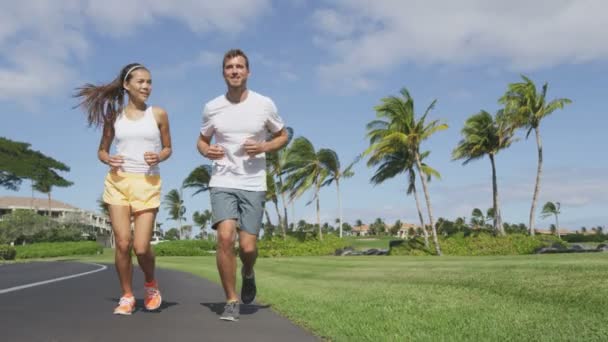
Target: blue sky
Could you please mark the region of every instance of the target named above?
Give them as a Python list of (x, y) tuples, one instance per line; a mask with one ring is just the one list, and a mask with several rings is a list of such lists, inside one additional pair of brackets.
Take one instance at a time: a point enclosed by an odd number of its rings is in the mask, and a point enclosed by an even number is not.
[[(64, 176), (76, 183), (73, 187), (53, 190), (53, 198), (87, 209), (96, 210), (106, 168), (95, 157), (101, 131), (87, 127), (85, 117), (71, 97), (74, 88), (87, 82), (99, 83), (112, 81), (123, 65), (137, 61), (149, 66), (155, 84), (149, 104), (164, 107), (169, 113), (174, 150), (172, 158), (161, 165), (165, 192), (178, 186), (191, 170), (205, 161), (195, 149), (203, 103), (226, 91), (221, 74), (221, 57), (226, 50), (237, 47), (249, 54), (251, 67), (249, 88), (273, 98), (282, 117), (298, 136), (306, 136), (318, 148), (334, 148), (345, 165), (367, 147), (365, 124), (375, 118), (373, 108), (382, 98), (408, 87), (421, 113), (434, 98), (439, 101), (430, 116), (451, 126), (422, 145), (432, 152), (427, 162), (443, 175), (429, 185), (435, 217), (470, 217), (471, 209), (491, 207), (491, 170), (488, 158), (465, 165), (450, 159), (466, 118), (482, 109), (493, 112), (500, 108), (497, 102), (509, 83), (518, 81), (522, 72), (539, 84), (549, 82), (549, 98), (569, 97), (574, 103), (543, 121), (544, 172), (538, 207), (547, 201), (562, 202), (561, 226), (572, 229), (607, 224), (608, 191), (605, 128), (607, 121), (603, 100), (608, 63), (608, 35), (603, 27), (608, 4), (601, 0), (553, 0), (494, 2), (480, 0), (444, 1), (349, 0), (315, 1), (225, 0), (221, 1), (151, 0), (61, 1), (42, 0), (5, 3), (0, 14), (0, 136), (31, 143), (33, 148), (64, 162), (73, 169)], [(406, 178), (401, 176), (374, 187), (368, 182), (374, 171), (359, 162), (353, 178), (344, 181), (342, 193), (345, 220), (370, 222), (379, 216), (391, 224), (395, 219), (417, 223), (414, 200), (405, 194)], [(519, 133), (521, 140), (497, 156), (498, 183), (504, 222), (527, 224), (536, 168), (536, 144)], [(332, 186), (321, 191), (322, 221), (333, 222), (337, 216), (337, 194)], [(209, 208), (208, 194), (192, 197), (186, 192), (187, 218), (195, 211)], [(314, 220), (314, 206), (304, 206), (310, 197), (307, 193), (294, 206), (295, 217)], [(24, 183), (19, 193), (0, 189), (0, 195), (30, 196), (29, 184)], [(538, 217), (537, 227), (546, 227), (554, 221)], [(171, 226), (163, 209), (159, 216), (164, 228)]]

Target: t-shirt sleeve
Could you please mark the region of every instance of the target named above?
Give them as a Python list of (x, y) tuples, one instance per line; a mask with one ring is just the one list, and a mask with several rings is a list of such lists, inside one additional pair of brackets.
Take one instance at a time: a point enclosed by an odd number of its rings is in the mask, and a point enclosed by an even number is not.
[(202, 125), (200, 129), (200, 134), (206, 137), (212, 137), (215, 132), (215, 128), (212, 122), (211, 117), (209, 111), (208, 105), (205, 105), (205, 106), (203, 110), (203, 118)]
[(284, 123), (281, 117), (279, 116), (277, 108), (273, 101), (270, 99), (268, 99), (267, 107), (266, 109), (267, 115), (265, 124), (270, 132), (275, 133), (279, 131), (284, 127)]

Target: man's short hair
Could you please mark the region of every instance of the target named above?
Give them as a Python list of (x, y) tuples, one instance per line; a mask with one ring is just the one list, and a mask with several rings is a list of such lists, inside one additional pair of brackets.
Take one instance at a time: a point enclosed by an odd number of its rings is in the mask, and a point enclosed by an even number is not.
[(244, 52), (242, 50), (238, 49), (232, 49), (227, 52), (226, 52), (224, 56), (223, 61), (222, 70), (225, 66), (226, 60), (236, 57), (240, 56), (244, 58), (245, 62), (245, 66), (249, 69), (249, 65), (248, 58)]

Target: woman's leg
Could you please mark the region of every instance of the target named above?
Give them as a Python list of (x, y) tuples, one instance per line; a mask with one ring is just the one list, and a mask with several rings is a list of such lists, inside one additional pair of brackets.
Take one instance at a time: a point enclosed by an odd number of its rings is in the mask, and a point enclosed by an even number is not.
[(131, 244), (132, 240), (131, 225), (131, 212), (129, 206), (112, 205), (108, 205), (110, 217), (115, 238), (115, 264), (123, 294), (122, 295), (133, 295), (132, 286), (132, 273)]
[(146, 283), (149, 283), (155, 280), (154, 270), (155, 268), (155, 257), (152, 250), (150, 242), (154, 229), (154, 225), (157, 209), (147, 210), (135, 213), (135, 224), (133, 248), (140, 266), (144, 274)]

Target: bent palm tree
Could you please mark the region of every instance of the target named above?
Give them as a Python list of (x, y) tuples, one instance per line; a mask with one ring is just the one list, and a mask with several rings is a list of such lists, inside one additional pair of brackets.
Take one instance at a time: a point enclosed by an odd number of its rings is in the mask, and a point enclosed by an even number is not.
[[(370, 180), (372, 184), (377, 185), (382, 183), (386, 180), (394, 177), (402, 173), (407, 173), (408, 181), (407, 194), (413, 194), (420, 222), (420, 226), (422, 230), (425, 244), (427, 248), (429, 247), (428, 232), (425, 225), (419, 199), (416, 188), (416, 180), (415, 161), (410, 151), (405, 147), (400, 149), (395, 149), (392, 153), (388, 154), (377, 151), (370, 152), (371, 156), (367, 163), (368, 167), (380, 165)], [(427, 176), (427, 180), (430, 181), (432, 175), (440, 179), (440, 174), (435, 170), (422, 162), (422, 170)], [(431, 153), (427, 151), (421, 154), (421, 159), (425, 158)]]
[[(272, 189), (268, 186), (274, 187), (275, 196), (278, 202), (278, 195), (280, 195), (283, 208), (283, 217), (282, 221), (280, 215), (277, 209), (277, 213), (279, 217), (279, 224), (281, 227), (283, 238), (286, 238), (286, 230), (289, 228), (287, 210), (287, 203), (285, 195), (284, 184), (282, 175), (283, 171), (283, 166), (285, 165), (286, 149), (282, 149), (278, 151), (270, 152), (266, 154), (267, 172), (271, 177), (267, 179), (268, 192)], [(285, 127), (288, 135), (288, 140), (286, 146), (292, 141), (294, 131), (292, 127)], [(277, 202), (274, 206), (278, 206)]]
[(183, 199), (182, 194), (181, 190), (173, 189), (167, 193), (164, 197), (163, 203), (168, 211), (169, 213), (169, 218), (178, 222), (178, 227), (180, 241), (182, 238), (182, 225), (181, 223), (184, 218), (185, 213), (186, 209), (183, 205)]
[(491, 162), (492, 174), (493, 204), (493, 210), (494, 214), (493, 221), (494, 230), (501, 235), (506, 235), (502, 222), (499, 200), (495, 159), (496, 154), (501, 150), (509, 147), (513, 141), (513, 131), (506, 124), (502, 112), (497, 113), (496, 120), (487, 111), (482, 111), (468, 118), (462, 131), (463, 138), (452, 152), (452, 160), (464, 159), (463, 165), (467, 164), (471, 161), (482, 158), (487, 155)]
[(542, 218), (546, 218), (553, 215), (555, 216), (555, 233), (558, 238), (561, 238), (559, 234), (559, 223), (558, 216), (561, 212), (560, 211), (560, 202), (555, 202), (555, 203), (549, 201), (549, 202), (545, 203), (545, 204), (542, 209), (541, 216)]
[(365, 151), (368, 153), (375, 150), (379, 153), (391, 153), (397, 149), (405, 148), (413, 155), (418, 173), (422, 184), (430, 223), (437, 254), (442, 255), (439, 245), (427, 183), (422, 166), (420, 149), (421, 143), (437, 132), (448, 128), (447, 124), (434, 120), (429, 123), (425, 122), (428, 115), (435, 105), (436, 99), (428, 106), (424, 114), (417, 120), (415, 116), (414, 101), (405, 87), (400, 90), (401, 97), (392, 96), (381, 99), (382, 103), (375, 108), (377, 119), (367, 124), (367, 135), (370, 140), (370, 147)]
[(542, 172), (543, 152), (540, 131), (540, 124), (543, 119), (551, 114), (558, 109), (563, 109), (564, 106), (572, 102), (570, 99), (564, 98), (555, 99), (547, 103), (546, 97), (548, 86), (546, 82), (539, 93), (536, 86), (532, 80), (522, 75), (523, 82), (509, 84), (507, 92), (500, 98), (499, 102), (506, 105), (506, 111), (513, 129), (522, 128), (527, 129), (526, 136), (527, 139), (533, 129), (535, 133), (538, 153), (538, 161), (536, 178), (529, 218), (529, 226), (530, 234), (534, 235), (535, 229), (534, 225), (536, 204), (540, 190), (540, 184)]
[(331, 159), (333, 151), (326, 149), (322, 149), (317, 152), (311, 142), (302, 136), (294, 140), (291, 146), (287, 151), (286, 160), (283, 171), (286, 175), (284, 189), (289, 192), (290, 200), (292, 201), (311, 188), (313, 192), (313, 196), (310, 202), (315, 201), (316, 207), (318, 234), (320, 240), (322, 240), (322, 233), (320, 221), (320, 205), (319, 192), (325, 181), (329, 175), (329, 171), (325, 167), (327, 160)]
[(336, 185), (338, 201), (338, 210), (339, 216), (338, 220), (339, 228), (339, 237), (342, 238), (343, 236), (342, 225), (343, 220), (342, 213), (341, 201), (340, 184), (340, 180), (352, 177), (355, 174), (352, 170), (353, 166), (360, 160), (360, 156), (358, 157), (350, 164), (343, 170), (341, 170), (340, 160), (336, 152), (327, 148), (327, 158), (322, 160), (325, 168), (329, 171), (329, 175), (328, 179), (324, 182), (323, 186), (328, 185), (335, 181)]

